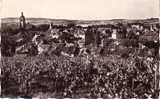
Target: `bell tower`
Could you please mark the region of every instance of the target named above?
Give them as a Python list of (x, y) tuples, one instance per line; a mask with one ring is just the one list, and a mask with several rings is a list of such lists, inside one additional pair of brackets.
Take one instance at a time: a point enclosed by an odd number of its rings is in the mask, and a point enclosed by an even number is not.
[(19, 28), (23, 30), (24, 30), (26, 26), (25, 17), (23, 14), (23, 12), (21, 12), (21, 15), (19, 19), (19, 25), (20, 27)]

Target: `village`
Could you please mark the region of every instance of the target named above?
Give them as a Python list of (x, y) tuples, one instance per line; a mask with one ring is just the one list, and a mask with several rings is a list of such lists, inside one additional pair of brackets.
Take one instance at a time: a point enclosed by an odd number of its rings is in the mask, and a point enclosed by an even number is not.
[[(159, 92), (159, 76), (158, 72), (159, 50), (159, 34), (160, 24), (157, 19), (150, 19), (142, 21), (137, 21), (131, 22), (127, 21), (123, 22), (117, 22), (110, 24), (77, 24), (73, 23), (57, 25), (52, 22), (48, 24), (33, 25), (32, 23), (28, 23), (22, 11), (19, 21), (17, 29), (13, 30), (8, 28), (1, 30), (1, 37), (2, 71), (2, 84), (8, 84), (11, 88), (2, 86), (2, 94), (7, 95), (11, 94), (10, 90), (14, 90), (13, 85), (16, 86), (17, 90), (13, 95), (32, 96), (39, 92), (45, 92), (57, 93), (53, 95), (61, 95), (72, 97), (73, 94), (77, 95), (78, 94), (90, 97), (107, 97), (116, 95), (125, 99), (132, 96), (138, 96), (142, 98), (150, 96), (156, 97)], [(21, 76), (18, 78), (13, 78), (16, 76)], [(49, 84), (45, 84), (48, 80)], [(18, 87), (19, 83), (21, 87)]]
[[(35, 55), (47, 53), (50, 54), (50, 52), (52, 53), (56, 53), (56, 48), (58, 49), (59, 53), (71, 57), (78, 55), (88, 54), (97, 55), (106, 55), (110, 53), (119, 54), (123, 56), (123, 52), (122, 50), (127, 50), (130, 52), (128, 53), (124, 53), (125, 54), (132, 54), (135, 52), (132, 50), (136, 49), (136, 54), (155, 57), (156, 56), (158, 56), (158, 42), (159, 25), (158, 21), (154, 23), (133, 23), (120, 23), (103, 25), (78, 25), (74, 24), (60, 25), (62, 26), (57, 25), (53, 25), (53, 23), (39, 27), (41, 31), (31, 31), (29, 30), (33, 30), (33, 26), (27, 26), (25, 18), (22, 13), (21, 17), (19, 19), (19, 33), (10, 37), (14, 40), (11, 43), (15, 43), (13, 44), (5, 44), (2, 48), (2, 54), (6, 55), (8, 54), (13, 55), (17, 53), (27, 53), (31, 55)], [(10, 43), (10, 42), (11, 41), (7, 41), (4, 43)], [(61, 46), (60, 50), (58, 47), (60, 47)], [(122, 52), (118, 52), (118, 51), (122, 51)], [(3, 37), (2, 40), (3, 42)], [(9, 48), (4, 48), (7, 47)]]

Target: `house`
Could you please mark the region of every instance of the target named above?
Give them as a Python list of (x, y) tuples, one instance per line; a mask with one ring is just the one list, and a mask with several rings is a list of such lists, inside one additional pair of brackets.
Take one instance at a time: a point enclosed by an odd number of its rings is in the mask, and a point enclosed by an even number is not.
[(90, 28), (86, 31), (85, 36), (85, 45), (87, 46), (88, 45), (92, 45), (98, 47), (100, 45), (101, 41), (100, 36), (100, 32), (99, 31), (95, 31), (97, 30), (92, 28), (90, 30)]
[(115, 29), (114, 28), (111, 36), (112, 39), (117, 39), (117, 30)]

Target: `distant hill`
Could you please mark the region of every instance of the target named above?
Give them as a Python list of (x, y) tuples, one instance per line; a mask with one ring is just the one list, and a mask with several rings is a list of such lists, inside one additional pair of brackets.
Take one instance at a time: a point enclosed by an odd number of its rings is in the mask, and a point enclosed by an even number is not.
[[(149, 23), (158, 22), (159, 22), (158, 18), (145, 19), (137, 20), (120, 19), (104, 20), (73, 20), (61, 19), (57, 19), (41, 18), (26, 18), (26, 22), (28, 22), (32, 24), (45, 24), (43, 23), (48, 24), (52, 22), (54, 24), (60, 24), (58, 25), (63, 24), (70, 24), (68, 23), (81, 24), (95, 25), (106, 24), (112, 24), (122, 22), (122, 23), (125, 22), (129, 23), (136, 22), (143, 22), (141, 23), (145, 22)], [(8, 23), (13, 24), (11, 23), (15, 24), (13, 23), (18, 23), (19, 19), (18, 21), (18, 18), (2, 18), (2, 24), (4, 23)]]

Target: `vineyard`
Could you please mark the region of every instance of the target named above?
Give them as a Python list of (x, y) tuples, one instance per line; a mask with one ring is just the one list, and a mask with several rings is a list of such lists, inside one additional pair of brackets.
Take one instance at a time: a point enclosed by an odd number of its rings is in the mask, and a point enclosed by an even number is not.
[(127, 97), (140, 96), (144, 98), (149, 95), (154, 96), (156, 92), (155, 87), (156, 83), (154, 78), (156, 70), (158, 67), (158, 60), (154, 59), (155, 60), (148, 59), (145, 57), (141, 58), (137, 56), (130, 57), (126, 59), (121, 58), (115, 55), (111, 55), (103, 57), (102, 56), (91, 58), (82, 57), (78, 57), (70, 58), (62, 56), (59, 57), (55, 56), (50, 56), (40, 55), (33, 57), (27, 57), (18, 55), (20, 56), (8, 57), (3, 57), (2, 60), (2, 89), (2, 95), (7, 96), (19, 96), (20, 94), (23, 96), (34, 96), (40, 92), (45, 93), (50, 93), (50, 96), (58, 96), (58, 95), (62, 96), (71, 97), (74, 95), (78, 96), (97, 97), (107, 97), (108, 95), (113, 96), (116, 94), (124, 99), (127, 99)]

